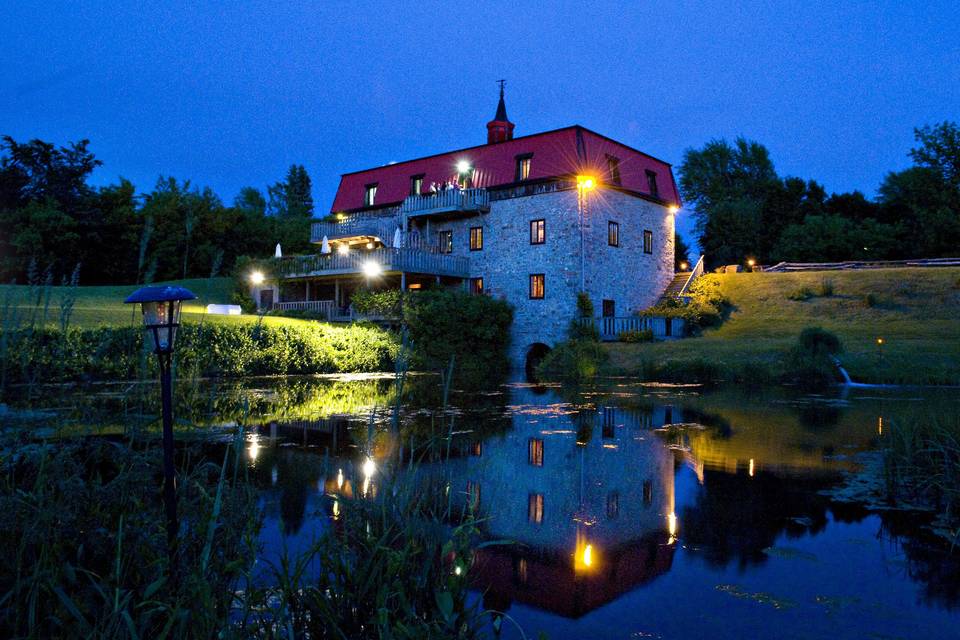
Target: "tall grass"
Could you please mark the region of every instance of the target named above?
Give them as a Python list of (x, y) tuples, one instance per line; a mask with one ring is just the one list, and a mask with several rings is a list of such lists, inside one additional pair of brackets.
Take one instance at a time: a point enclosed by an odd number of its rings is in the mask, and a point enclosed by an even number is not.
[(884, 439), (884, 471), (888, 494), (894, 500), (906, 500), (932, 507), (939, 512), (941, 524), (949, 529), (954, 543), (960, 542), (960, 415), (929, 415), (916, 414), (912, 417), (899, 420), (893, 425), (888, 437)]

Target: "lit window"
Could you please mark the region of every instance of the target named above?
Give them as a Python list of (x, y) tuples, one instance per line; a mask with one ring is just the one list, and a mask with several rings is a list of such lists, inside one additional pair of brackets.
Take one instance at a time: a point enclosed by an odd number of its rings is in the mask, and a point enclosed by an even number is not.
[(376, 183), (365, 185), (364, 206), (374, 206), (378, 185), (377, 183)]
[(544, 499), (544, 495), (541, 493), (531, 493), (528, 497), (528, 521), (532, 523), (539, 524), (543, 523)]
[(619, 224), (614, 221), (608, 221), (608, 246), (619, 247)]
[(609, 178), (611, 183), (618, 186), (621, 185), (621, 179), (619, 163), (619, 159), (613, 156), (608, 155), (606, 156)]
[(646, 254), (653, 254), (653, 235), (652, 231), (648, 230), (644, 230), (643, 235), (643, 252)]
[(543, 299), (545, 296), (545, 274), (531, 274), (529, 277), (529, 295), (530, 299)]
[(646, 170), (646, 175), (648, 186), (648, 190), (651, 195), (655, 197), (659, 197), (658, 187), (657, 182), (657, 173), (651, 170)]
[(484, 291), (484, 283), (482, 277), (476, 277), (474, 278), (470, 278), (468, 282), (469, 284), (469, 289), (470, 293), (475, 294), (482, 294)]
[(438, 232), (438, 244), (441, 253), (452, 253), (453, 249), (453, 234), (452, 230), (446, 230)]
[(545, 219), (538, 219), (530, 222), (530, 245), (545, 244)]
[(619, 514), (619, 492), (610, 492), (607, 496), (607, 502), (606, 511), (608, 519), (615, 519)]
[(470, 227), (470, 251), (476, 251), (483, 249), (483, 227)]
[(482, 441), (477, 441), (472, 444), (470, 450), (470, 455), (476, 457), (480, 457), (482, 454)]
[(542, 439), (530, 438), (528, 442), (528, 461), (531, 466), (543, 466), (544, 452), (544, 442)]
[(530, 174), (532, 158), (532, 154), (524, 154), (516, 157), (516, 164), (515, 181), (520, 182), (528, 179)]
[(420, 175), (411, 176), (410, 181), (410, 195), (414, 196), (421, 195), (423, 186), (424, 174), (418, 174)]

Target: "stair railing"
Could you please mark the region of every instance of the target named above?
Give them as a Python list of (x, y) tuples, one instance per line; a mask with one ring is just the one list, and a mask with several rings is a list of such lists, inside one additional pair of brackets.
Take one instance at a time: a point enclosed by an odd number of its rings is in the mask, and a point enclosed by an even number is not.
[(701, 255), (698, 261), (678, 294), (678, 298), (688, 298), (689, 296), (688, 292), (690, 287), (695, 280), (697, 278), (703, 275), (704, 271), (704, 255)]

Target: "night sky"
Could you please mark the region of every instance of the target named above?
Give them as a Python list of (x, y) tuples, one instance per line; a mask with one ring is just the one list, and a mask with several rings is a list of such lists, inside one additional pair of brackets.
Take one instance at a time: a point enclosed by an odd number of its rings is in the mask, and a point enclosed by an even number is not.
[(312, 177), (318, 213), (329, 209), (340, 173), (485, 142), (485, 123), (494, 115), (498, 78), (507, 78), (507, 109), (518, 136), (578, 123), (678, 165), (684, 149), (718, 137), (748, 136), (769, 146), (779, 173), (817, 179), (830, 191), (859, 189), (872, 196), (886, 172), (907, 166), (913, 126), (960, 118), (960, 2), (706, 2), (556, 3), (445, 3), (359, 2), (288, 3), (164, 2), (164, 9), (115, 0), (110, 2), (4, 2), (0, 12), (0, 132), (21, 140), (37, 137), (59, 143), (86, 138), (104, 165), (93, 178), (100, 185), (124, 176), (146, 191), (162, 173), (212, 187), (228, 204), (243, 185), (261, 187), (281, 178), (291, 163), (303, 163)]

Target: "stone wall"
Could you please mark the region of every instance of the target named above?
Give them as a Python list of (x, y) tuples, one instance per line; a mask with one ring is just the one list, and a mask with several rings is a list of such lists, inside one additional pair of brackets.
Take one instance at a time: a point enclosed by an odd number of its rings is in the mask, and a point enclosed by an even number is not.
[[(530, 346), (537, 341), (551, 346), (566, 337), (569, 324), (576, 312), (576, 295), (580, 288), (580, 239), (576, 190), (566, 190), (493, 201), (489, 213), (451, 221), (431, 222), (430, 232), (453, 230), (453, 254), (469, 257), (471, 277), (483, 277), (484, 290), (490, 295), (507, 299), (516, 309), (510, 359), (521, 365)], [(673, 216), (663, 206), (613, 190), (599, 188), (589, 193), (584, 243), (586, 288), (600, 315), (602, 299), (615, 300), (617, 315), (626, 315), (653, 304), (673, 278)], [(529, 276), (540, 273), (545, 274), (545, 298), (529, 299)], [(530, 221), (545, 219), (546, 241), (541, 245), (530, 245)], [(607, 242), (607, 220), (614, 220), (620, 223), (620, 247), (610, 247)], [(478, 226), (483, 229), (483, 250), (469, 250), (470, 228)], [(643, 229), (653, 230), (653, 255), (643, 254)]]

